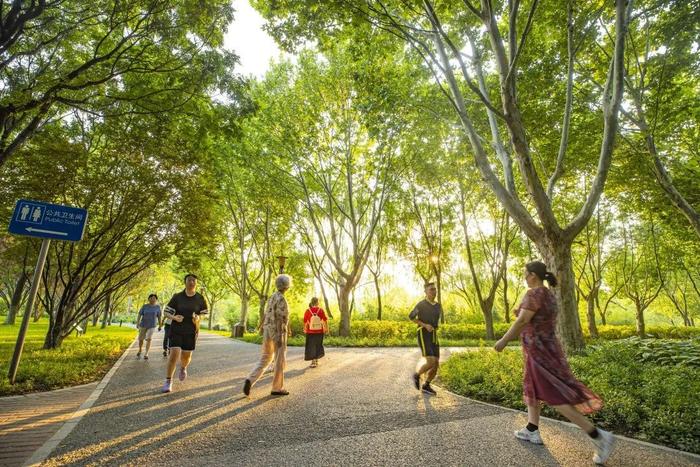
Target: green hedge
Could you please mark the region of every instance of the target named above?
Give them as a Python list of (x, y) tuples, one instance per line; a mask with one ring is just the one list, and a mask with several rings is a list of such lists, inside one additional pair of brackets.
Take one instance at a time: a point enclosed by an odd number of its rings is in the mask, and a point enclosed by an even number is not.
[[(345, 347), (417, 347), (417, 341), (415, 334), (408, 338), (388, 337), (350, 337), (326, 336), (324, 340), (324, 345), (328, 346)], [(446, 347), (461, 347), (463, 346), (476, 347), (492, 343), (481, 339), (462, 339), (458, 340), (441, 338), (441, 346)], [(288, 346), (305, 346), (305, 335), (298, 334), (288, 339)], [(241, 340), (246, 342), (260, 344), (262, 341), (262, 336), (255, 334), (246, 334)], [(513, 342), (509, 345), (518, 346), (518, 342)]]
[[(660, 338), (682, 339), (693, 338), (700, 338), (700, 327), (683, 327), (661, 326), (647, 326), (646, 331), (647, 337)], [(637, 336), (636, 326), (632, 325), (599, 325), (597, 327), (600, 339), (611, 340), (622, 339)], [(583, 334), (587, 337), (590, 337), (586, 327)]]
[[(595, 423), (614, 432), (700, 454), (700, 432), (699, 428), (700, 411), (700, 370), (693, 359), (700, 350), (700, 341), (682, 342), (660, 342), (657, 348), (640, 346), (640, 340), (630, 339), (590, 346), (584, 354), (571, 357), (569, 361), (576, 376), (602, 397), (605, 405), (601, 411), (591, 417)], [(476, 399), (524, 410), (525, 406), (522, 400), (522, 356), (520, 351), (509, 351), (499, 354), (489, 349), (476, 352), (466, 352), (453, 355), (441, 368), (440, 379), (445, 386), (454, 392)], [(675, 355), (684, 355), (688, 358), (677, 359), (673, 365), (663, 363), (675, 346)], [(553, 410), (546, 408), (544, 414), (551, 417), (560, 418)]]
[[(365, 320), (351, 321), (351, 336), (358, 339), (383, 340), (381, 339), (405, 341), (415, 339), (416, 325), (407, 319), (403, 321), (389, 321)], [(481, 324), (448, 324), (440, 325), (440, 336), (442, 340), (472, 340), (485, 338), (485, 326)], [(700, 328), (692, 327), (649, 326), (647, 330), (648, 337), (665, 338), (685, 338), (700, 337)], [(612, 340), (628, 338), (636, 335), (636, 328), (632, 325), (608, 325), (598, 326), (599, 338), (606, 340)], [(290, 319), (293, 335), (303, 335), (303, 322), (300, 315), (292, 315)], [(506, 323), (494, 323), (495, 338), (498, 339), (504, 335), (510, 325)], [(338, 329), (338, 320), (332, 320), (330, 327), (331, 335), (337, 335)], [(589, 336), (586, 328), (584, 334), (588, 339)]]

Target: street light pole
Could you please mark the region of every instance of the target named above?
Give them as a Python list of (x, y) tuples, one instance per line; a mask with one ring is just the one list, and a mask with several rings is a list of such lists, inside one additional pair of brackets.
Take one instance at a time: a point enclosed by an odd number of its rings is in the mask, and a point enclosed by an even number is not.
[(279, 274), (283, 274), (284, 273), (284, 269), (287, 258), (286, 256), (280, 255), (281, 256), (277, 256), (279, 267)]

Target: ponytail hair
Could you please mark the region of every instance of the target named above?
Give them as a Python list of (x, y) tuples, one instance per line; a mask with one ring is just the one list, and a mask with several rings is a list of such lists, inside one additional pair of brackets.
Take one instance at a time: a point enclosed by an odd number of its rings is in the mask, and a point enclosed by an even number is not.
[(551, 272), (547, 271), (544, 276), (544, 280), (546, 280), (551, 287), (556, 287), (558, 283), (558, 282), (555, 276)]
[(309, 304), (309, 308), (316, 307), (317, 307), (319, 303), (319, 299), (316, 297), (312, 297), (312, 298)]
[(558, 283), (556, 278), (553, 273), (547, 271), (546, 265), (540, 261), (534, 261), (526, 264), (526, 270), (533, 273), (537, 275), (540, 280), (544, 281), (546, 280), (551, 287), (556, 287)]

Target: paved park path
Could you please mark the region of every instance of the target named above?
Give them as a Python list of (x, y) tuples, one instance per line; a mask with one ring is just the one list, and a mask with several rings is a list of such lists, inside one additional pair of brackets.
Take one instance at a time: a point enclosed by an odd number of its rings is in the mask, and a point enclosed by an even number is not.
[(26, 461), (54, 435), (90, 395), (99, 383), (88, 384), (66, 389), (0, 398), (0, 465), (6, 467), (21, 466)]
[[(318, 369), (308, 369), (300, 348), (289, 348), (286, 380), (291, 396), (276, 398), (270, 396), (270, 376), (266, 376), (254, 388), (249, 399), (240, 392), (244, 378), (259, 355), (259, 346), (209, 334), (201, 336), (186, 382), (175, 381), (173, 394), (160, 394), (165, 362), (158, 352), (158, 341), (150, 361), (136, 360), (134, 346), (90, 410), (44, 463), (48, 465), (215, 465), (280, 466), (337, 465), (341, 466), (488, 465), (591, 465), (592, 445), (575, 427), (544, 420), (541, 429), (546, 446), (536, 446), (516, 440), (511, 432), (526, 423), (524, 414), (478, 403), (440, 391), (438, 397), (425, 396), (411, 387), (409, 378), (419, 354), (414, 349), (329, 349)], [(660, 466), (700, 464), (700, 458), (622, 439), (607, 465)]]

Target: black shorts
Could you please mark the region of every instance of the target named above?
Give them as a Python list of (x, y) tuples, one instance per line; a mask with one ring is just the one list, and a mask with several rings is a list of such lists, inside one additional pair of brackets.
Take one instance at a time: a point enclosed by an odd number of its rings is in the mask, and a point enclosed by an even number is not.
[(191, 351), (195, 350), (197, 335), (195, 334), (183, 334), (173, 333), (171, 327), (169, 338), (169, 348), (180, 348), (186, 351)]
[(418, 343), (424, 357), (433, 357), (440, 358), (440, 351), (439, 340), (437, 334), (437, 330), (430, 332), (421, 327), (417, 332)]

